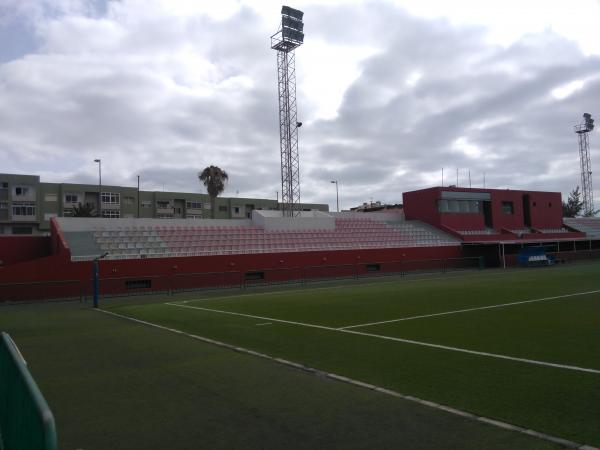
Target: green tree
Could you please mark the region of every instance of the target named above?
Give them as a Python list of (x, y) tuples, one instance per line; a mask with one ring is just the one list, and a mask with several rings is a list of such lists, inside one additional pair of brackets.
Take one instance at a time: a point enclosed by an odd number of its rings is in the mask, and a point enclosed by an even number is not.
[(201, 172), (198, 173), (198, 178), (205, 186), (211, 200), (211, 216), (214, 220), (216, 216), (216, 198), (224, 191), (225, 183), (228, 179), (228, 174), (219, 167), (210, 165), (212, 166), (207, 167)]
[(579, 186), (578, 186), (570, 193), (566, 203), (563, 201), (562, 205), (563, 209), (563, 217), (576, 217), (582, 211), (583, 207), (583, 202), (581, 199), (581, 195), (579, 191)]
[(78, 205), (73, 207), (73, 217), (94, 217), (97, 215), (94, 209), (94, 205), (89, 203), (87, 203), (83, 205), (80, 202)]

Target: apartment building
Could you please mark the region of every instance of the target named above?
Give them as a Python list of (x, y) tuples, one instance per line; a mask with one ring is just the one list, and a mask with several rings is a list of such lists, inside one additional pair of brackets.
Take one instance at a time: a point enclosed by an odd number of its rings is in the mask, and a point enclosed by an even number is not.
[[(211, 217), (210, 197), (206, 194), (154, 191), (138, 191), (136, 187), (116, 186), (102, 186), (86, 184), (58, 183), (41, 182), (37, 175), (4, 174), (0, 173), (0, 234), (37, 234), (49, 232), (51, 218), (74, 216), (74, 208), (80, 205), (91, 205), (95, 213), (105, 218), (179, 218), (198, 219)], [(252, 210), (277, 210), (280, 206), (276, 200), (267, 199), (219, 197), (216, 202), (216, 219), (241, 219), (250, 217)], [(313, 210), (328, 211), (328, 204), (302, 204), (303, 210)]]

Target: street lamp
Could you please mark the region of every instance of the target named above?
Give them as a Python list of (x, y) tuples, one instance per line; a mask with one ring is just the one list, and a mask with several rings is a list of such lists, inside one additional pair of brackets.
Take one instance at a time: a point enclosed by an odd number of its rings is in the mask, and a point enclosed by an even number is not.
[(101, 191), (102, 187), (101, 176), (101, 159), (95, 159), (94, 162), (98, 163), (99, 176), (98, 193), (98, 217), (102, 218), (102, 195)]
[(339, 212), (339, 196), (338, 185), (338, 181), (336, 180), (330, 181), (336, 185), (336, 196), (337, 212)]

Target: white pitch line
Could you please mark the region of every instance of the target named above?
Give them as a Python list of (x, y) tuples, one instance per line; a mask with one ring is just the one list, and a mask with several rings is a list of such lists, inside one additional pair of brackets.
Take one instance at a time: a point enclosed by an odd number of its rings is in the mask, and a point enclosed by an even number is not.
[(316, 328), (331, 331), (338, 331), (334, 328), (317, 325), (291, 321), (260, 316), (233, 312), (221, 310), (200, 307), (168, 302), (167, 301), (166, 305), (179, 307), (206, 311), (216, 313), (239, 316), (244, 317), (257, 319), (274, 322), (285, 323), (293, 325)]
[(412, 316), (401, 318), (375, 322), (347, 326), (338, 328), (340, 330), (344, 330), (356, 328), (404, 321), (448, 315), (474, 311), (492, 309), (525, 304), (530, 303), (546, 301), (570, 297), (579, 296), (597, 293), (600, 293), (600, 290), (591, 291), (541, 298), (507, 303), (480, 307), (449, 311), (424, 315)]
[(270, 325), (273, 323), (269, 322), (264, 322), (266, 323), (259, 323), (255, 325), (257, 326), (263, 326)]
[(320, 325), (304, 323), (253, 315), (193, 306), (171, 303), (165, 303), (166, 305), (199, 310), (216, 313), (265, 320), (282, 323), (337, 332), (369, 337), (409, 344), (450, 351), (500, 359), (530, 364), (563, 369), (587, 373), (600, 374), (600, 370), (596, 369), (575, 366), (542, 361), (499, 354), (478, 351), (413, 340), (361, 332), (357, 331), (334, 328)]
[[(589, 445), (584, 445), (558, 437), (497, 420), (475, 414), (402, 393), (329, 372), (325, 372), (311, 367), (251, 350), (182, 331), (102, 309), (95, 309), (95, 311), (151, 327), (167, 331), (231, 350), (249, 355), (266, 359), (288, 367), (312, 373), (318, 376), (325, 376), (333, 380), (350, 384), (354, 386), (372, 390), (379, 393), (413, 402), (470, 420), (481, 422), (496, 427), (516, 432), (558, 444), (567, 448), (583, 450), (600, 450)], [(170, 304), (174, 306), (181, 306), (176, 304)]]

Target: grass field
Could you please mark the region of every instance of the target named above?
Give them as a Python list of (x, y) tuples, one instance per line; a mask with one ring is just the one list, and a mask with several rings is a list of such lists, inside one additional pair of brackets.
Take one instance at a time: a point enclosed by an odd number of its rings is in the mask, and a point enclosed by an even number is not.
[[(313, 288), (225, 295), (204, 294), (158, 299), (114, 299), (102, 305), (107, 311), (266, 354), (441, 404), (582, 443), (600, 445), (600, 263), (540, 269), (474, 272)], [(548, 449), (560, 446), (380, 393), (313, 375), (266, 360), (202, 342), (174, 332), (129, 321), (91, 310), (87, 304), (6, 306), (0, 309), (0, 327), (10, 332), (20, 346), (58, 419), (60, 448), (349, 448)]]

